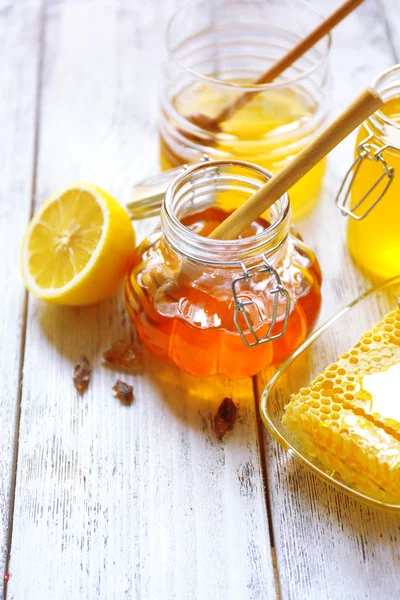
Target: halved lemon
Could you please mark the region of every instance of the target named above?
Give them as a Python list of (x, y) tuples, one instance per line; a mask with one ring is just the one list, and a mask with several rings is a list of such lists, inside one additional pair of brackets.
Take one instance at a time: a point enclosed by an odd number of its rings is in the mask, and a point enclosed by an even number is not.
[(119, 203), (106, 192), (95, 185), (84, 183), (78, 183), (61, 190), (46, 201), (39, 209), (28, 226), (22, 245), (22, 272), (25, 284), (29, 291), (37, 297), (50, 302), (69, 305), (85, 305), (97, 302), (114, 294), (132, 264), (135, 245), (135, 236), (129, 216)]

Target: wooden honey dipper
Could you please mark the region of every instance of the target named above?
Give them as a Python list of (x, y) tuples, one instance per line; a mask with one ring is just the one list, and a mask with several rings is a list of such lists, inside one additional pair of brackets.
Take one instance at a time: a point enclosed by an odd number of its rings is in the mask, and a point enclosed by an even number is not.
[[(369, 87), (361, 93), (339, 117), (312, 141), (287, 165), (264, 185), (239, 208), (237, 209), (210, 234), (209, 239), (226, 240), (233, 240), (256, 220), (284, 194), (335, 147), (383, 104), (383, 99), (375, 89)], [(151, 294), (154, 295), (162, 289), (165, 294), (181, 285), (185, 278), (190, 281), (190, 261), (186, 261), (174, 272), (164, 264), (149, 274), (146, 284), (148, 288), (152, 290)]]
[[(310, 33), (298, 43), (286, 54), (267, 71), (260, 76), (253, 84), (258, 85), (270, 83), (280, 75), (299, 58), (332, 30), (338, 24), (343, 20), (356, 8), (365, 0), (347, 0), (341, 6), (322, 22)], [(255, 91), (245, 92), (236, 99), (223, 108), (215, 117), (209, 117), (201, 113), (188, 116), (188, 120), (202, 129), (214, 133), (218, 133), (221, 129), (220, 124), (228, 120), (239, 109), (243, 107), (257, 94), (262, 91), (262, 89)], [(215, 141), (211, 138), (207, 138), (207, 145), (213, 145)], [(201, 142), (205, 143), (203, 137)]]
[[(365, 0), (347, 0), (332, 14), (322, 22), (267, 71), (263, 74), (253, 84), (264, 84), (272, 81), (326, 35), (349, 14)], [(217, 138), (211, 134), (220, 132), (220, 124), (230, 118), (236, 110), (244, 106), (258, 93), (263, 90), (262, 89), (255, 91), (243, 93), (235, 100), (223, 108), (216, 116), (212, 118), (200, 113), (195, 115), (186, 116), (186, 119), (201, 128), (203, 132), (193, 133), (179, 129), (180, 133), (186, 138), (211, 148), (217, 144)], [(138, 220), (158, 215), (167, 185), (164, 179), (155, 183), (148, 181), (135, 186), (132, 198), (127, 207), (131, 218)], [(208, 137), (206, 132), (211, 133)]]
[(230, 240), (234, 239), (257, 219), (348, 135), (373, 113), (381, 107), (384, 101), (375, 89), (368, 87), (360, 94), (340, 116), (304, 148), (294, 159), (275, 175), (250, 198), (215, 229), (209, 237), (213, 239)]

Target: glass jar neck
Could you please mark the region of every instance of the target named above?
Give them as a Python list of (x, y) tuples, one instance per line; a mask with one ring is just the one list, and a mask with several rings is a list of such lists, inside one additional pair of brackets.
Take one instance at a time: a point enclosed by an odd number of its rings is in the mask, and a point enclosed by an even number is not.
[(272, 174), (262, 168), (243, 161), (229, 160), (225, 161), (214, 161), (204, 164), (197, 165), (186, 171), (169, 186), (164, 200), (161, 216), (162, 230), (169, 244), (182, 259), (201, 264), (222, 267), (236, 266), (241, 263), (251, 264), (257, 261), (263, 254), (271, 262), (284, 251), (286, 241), (290, 231), (291, 213), (288, 195), (284, 194), (262, 217), (268, 222), (268, 227), (256, 235), (241, 239), (229, 240), (216, 240), (200, 236), (182, 224), (181, 220), (188, 215), (201, 212), (211, 207), (226, 205), (226, 201), (233, 198), (241, 205), (271, 178)]
[(248, 92), (279, 88), (293, 85), (304, 79), (309, 78), (317, 71), (325, 73), (331, 44), (330, 33), (326, 36), (285, 71), (278, 81), (262, 84), (253, 83), (268, 67), (282, 57), (312, 29), (323, 21), (324, 16), (306, 0), (271, 0), (267, 3), (263, 0), (254, 0), (250, 3), (227, 0), (197, 0), (189, 3), (178, 9), (169, 22), (166, 35), (166, 42), (169, 60), (197, 81), (241, 92)]
[[(386, 114), (381, 110), (379, 110), (366, 120), (364, 125), (367, 130), (368, 134), (373, 135), (382, 145), (389, 144), (394, 147), (400, 149), (400, 123)], [(372, 87), (376, 89), (382, 97), (385, 103), (398, 97), (400, 106), (400, 64), (397, 64), (385, 71), (374, 80)]]

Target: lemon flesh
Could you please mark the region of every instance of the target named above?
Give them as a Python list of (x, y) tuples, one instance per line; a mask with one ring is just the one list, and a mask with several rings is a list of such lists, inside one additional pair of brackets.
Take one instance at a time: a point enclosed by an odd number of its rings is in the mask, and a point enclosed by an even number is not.
[(114, 294), (124, 276), (128, 273), (133, 257), (135, 241), (134, 233), (129, 217), (122, 207), (108, 194), (103, 190), (90, 184), (76, 184), (59, 192), (47, 200), (39, 209), (29, 225), (23, 241), (22, 252), (22, 270), (26, 287), (37, 297), (48, 301), (62, 304), (81, 305), (94, 303)]

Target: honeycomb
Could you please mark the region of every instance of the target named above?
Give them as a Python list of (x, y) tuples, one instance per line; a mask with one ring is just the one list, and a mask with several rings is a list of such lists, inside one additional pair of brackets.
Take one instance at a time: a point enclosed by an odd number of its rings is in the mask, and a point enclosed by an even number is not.
[[(400, 500), (400, 307), (385, 316), (375, 327), (365, 333), (351, 350), (343, 354), (307, 387), (292, 395), (285, 411), (282, 421), (309, 455), (319, 460), (330, 474), (338, 476), (346, 483), (381, 501), (395, 503)], [(367, 382), (374, 380), (379, 384), (375, 388), (377, 396), (367, 390)]]

